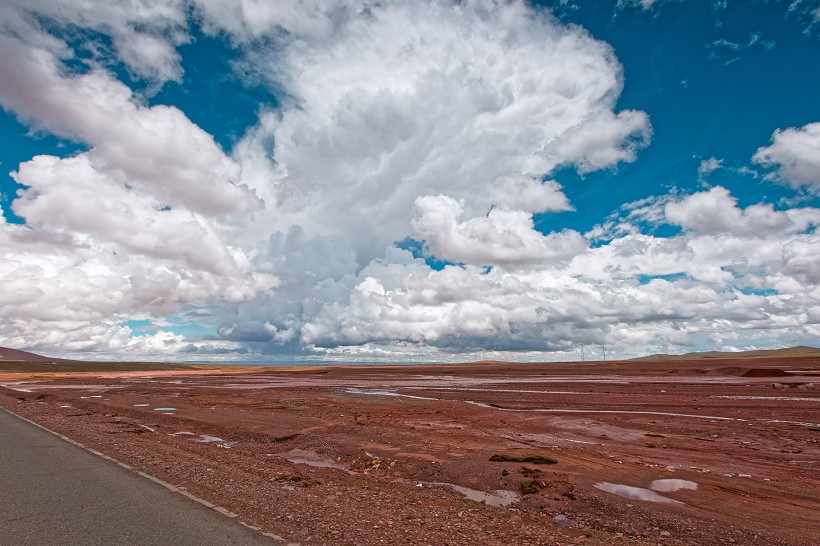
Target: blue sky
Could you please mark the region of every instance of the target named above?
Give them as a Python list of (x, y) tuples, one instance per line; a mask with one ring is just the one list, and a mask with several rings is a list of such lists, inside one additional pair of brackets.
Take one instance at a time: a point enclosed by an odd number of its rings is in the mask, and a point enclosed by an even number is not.
[(574, 359), (582, 346), (608, 346), (613, 355), (816, 344), (820, 328), (820, 266), (816, 263), (820, 192), (820, 5), (815, 2), (649, 2), (423, 3), (413, 11), (397, 2), (330, 2), (308, 7), (297, 2), (232, 4), (213, 0), (138, 3), (141, 9), (111, 7), (93, 12), (65, 2), (8, 3), (0, 12), (4, 73), (16, 75), (0, 87), (0, 169), (0, 248), (3, 252), (0, 345), (60, 353), (135, 358), (172, 353), (180, 358), (459, 359), (491, 350), (519, 359)]

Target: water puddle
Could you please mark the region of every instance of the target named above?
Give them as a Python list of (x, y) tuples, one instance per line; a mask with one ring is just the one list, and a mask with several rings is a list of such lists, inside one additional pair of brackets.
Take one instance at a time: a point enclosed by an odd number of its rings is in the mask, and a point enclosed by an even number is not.
[[(498, 389), (490, 387), (486, 388), (449, 387), (429, 387), (420, 386), (416, 387), (403, 387), (404, 389), (413, 390), (426, 390), (449, 391), (482, 392), (489, 392), (493, 393), (497, 392), (512, 393), (545, 394), (589, 395), (594, 393), (575, 391), (540, 390), (508, 389)], [(601, 395), (606, 393), (595, 393), (597, 395)]]
[(620, 414), (652, 415), (691, 418), (710, 420), (733, 421), (748, 421), (746, 419), (730, 417), (662, 412), (634, 410), (607, 410), (585, 409), (555, 408), (505, 408), (477, 401), (467, 400), (466, 403), (477, 406), (500, 411), (521, 412), (560, 413)]
[(329, 468), (341, 470), (351, 475), (356, 475), (357, 473), (350, 470), (347, 466), (324, 457), (314, 451), (298, 449), (295, 449), (288, 452), (272, 455), (277, 457), (284, 458), (289, 461), (296, 464), (302, 464), (318, 468)]
[(724, 395), (716, 395), (709, 398), (718, 399), (745, 400), (760, 400), (783, 401), (795, 401), (816, 402), (820, 402), (820, 397), (781, 397), (759, 396)]
[(146, 407), (150, 405), (150, 404), (145, 403), (141, 403), (139, 404), (133, 404), (134, 407)]
[(689, 490), (696, 490), (698, 487), (697, 483), (688, 480), (678, 479), (660, 479), (653, 481), (650, 485), (650, 489), (654, 491), (663, 492), (672, 492), (684, 489)]
[(32, 389), (19, 386), (26, 384), (23, 382), (17, 382), (13, 383), (0, 383), (0, 386), (16, 391), (21, 392), (25, 392), (29, 393), (32, 392)]
[[(650, 415), (725, 421), (747, 421), (747, 419), (719, 416), (688, 414), (654, 411), (628, 410), (608, 410), (586, 409), (556, 408), (505, 408), (495, 405), (472, 400), (466, 400), (462, 402), (481, 407), (500, 411), (521, 412), (560, 413), (618, 414), (637, 415)], [(438, 401), (459, 402), (460, 400), (426, 397), (403, 394), (387, 390), (364, 390), (356, 388), (348, 388), (344, 391), (350, 394), (397, 397), (431, 401)]]
[(367, 391), (356, 388), (349, 388), (344, 391), (350, 394), (354, 394), (378, 396), (399, 397), (422, 400), (433, 401), (443, 401), (443, 399), (402, 394), (391, 391), (381, 390), (373, 390)]
[(156, 431), (154, 428), (146, 425), (140, 424), (139, 426), (153, 433), (157, 432)]
[(820, 428), (820, 423), (812, 422), (804, 422), (787, 420), (769, 419), (759, 419), (756, 421), (759, 421), (776, 424), (790, 424), (796, 426), (802, 426), (807, 427)]
[(593, 485), (598, 489), (623, 497), (631, 499), (652, 502), (666, 503), (683, 504), (678, 501), (661, 495), (649, 489), (619, 484), (604, 482)]
[(197, 441), (201, 443), (224, 442), (225, 442), (225, 440), (221, 438), (215, 436), (207, 435), (200, 435), (199, 439)]
[(219, 437), (204, 434), (200, 435), (187, 431), (181, 431), (174, 433), (170, 433), (169, 436), (199, 436), (195, 441), (199, 443), (212, 443), (218, 447), (226, 449), (230, 449), (239, 442), (233, 441), (227, 441)]
[(486, 492), (454, 484), (441, 482), (433, 482), (424, 484), (430, 486), (439, 486), (451, 489), (461, 494), (470, 500), (483, 503), (491, 506), (502, 507), (507, 507), (519, 501), (520, 497), (516, 492), (508, 490), (497, 490)]
[(171, 412), (176, 411), (176, 408), (170, 407), (162, 407), (158, 408), (154, 408), (154, 411), (167, 412)]
[[(567, 384), (588, 383), (606, 383), (629, 384), (628, 380), (612, 376), (535, 376), (508, 378), (499, 377), (485, 378), (450, 376), (427, 376), (421, 375), (406, 379), (397, 379), (370, 381), (365, 380), (367, 384), (375, 388), (419, 388), (424, 389), (434, 387), (479, 387), (486, 386), (493, 389), (499, 385), (508, 385), (542, 383), (546, 382)], [(268, 376), (258, 378), (243, 378), (242, 382), (225, 383), (222, 387), (233, 389), (266, 389), (271, 388), (317, 386), (328, 388), (359, 388), (363, 386), (363, 381), (359, 379), (350, 380), (313, 377), (309, 379), (291, 379), (280, 381), (273, 381)]]
[[(39, 390), (54, 389), (67, 390), (69, 389), (74, 390), (81, 389), (95, 391), (99, 392), (114, 389), (122, 388), (121, 386), (109, 385), (78, 385), (50, 384), (42, 384), (23, 382), (13, 382), (11, 383), (0, 383), (0, 386), (21, 392), (33, 392)], [(93, 396), (97, 398), (102, 396)], [(25, 387), (20, 385), (26, 385)], [(83, 398), (89, 398), (87, 396)]]
[(491, 506), (506, 507), (520, 500), (518, 494), (509, 490), (497, 490), (490, 492), (484, 492), (457, 485), (448, 484), (449, 487), (462, 494), (467, 498), (474, 501), (484, 503)]

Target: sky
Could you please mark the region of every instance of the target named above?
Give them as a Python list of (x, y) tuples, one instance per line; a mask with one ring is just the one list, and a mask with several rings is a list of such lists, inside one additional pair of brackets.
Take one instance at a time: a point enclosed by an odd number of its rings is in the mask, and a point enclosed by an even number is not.
[(85, 358), (264, 361), (451, 361), (487, 357), (515, 360), (571, 360), (710, 350), (737, 350), (820, 344), (820, 1), (556, 0), (552, 1), (246, 0), (142, 0), (101, 4), (75, 0), (2, 0), (0, 15), (0, 346)]

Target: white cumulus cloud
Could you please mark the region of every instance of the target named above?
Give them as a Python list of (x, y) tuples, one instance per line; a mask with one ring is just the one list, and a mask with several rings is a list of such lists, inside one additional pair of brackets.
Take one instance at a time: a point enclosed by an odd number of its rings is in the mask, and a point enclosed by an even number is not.
[(801, 127), (774, 131), (772, 138), (772, 144), (758, 149), (754, 156), (754, 161), (764, 166), (776, 168), (775, 173), (771, 177), (782, 181), (795, 188), (804, 188), (815, 194), (820, 194), (820, 122), (814, 122)]
[(519, 210), (493, 209), (485, 216), (462, 221), (463, 207), (454, 199), (444, 196), (426, 196), (417, 199), (415, 206), (416, 215), (413, 221), (417, 236), (424, 241), (434, 256), (450, 261), (478, 265), (500, 265), (509, 268), (525, 265), (540, 267), (550, 267), (566, 262), (586, 249), (587, 242), (579, 233), (570, 230), (544, 235), (534, 229), (531, 213)]

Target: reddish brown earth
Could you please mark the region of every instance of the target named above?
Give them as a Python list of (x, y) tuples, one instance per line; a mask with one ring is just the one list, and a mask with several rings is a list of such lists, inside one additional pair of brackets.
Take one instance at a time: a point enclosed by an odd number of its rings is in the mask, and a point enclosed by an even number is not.
[[(243, 520), (302, 544), (676, 544), (809, 545), (820, 541), (820, 357), (779, 359), (547, 364), (488, 363), (418, 367), (236, 368), (232, 370), (67, 374), (0, 373), (0, 405), (235, 512)], [(693, 481), (698, 488), (656, 493), (676, 502), (652, 502), (621, 497), (596, 487), (604, 482), (646, 488), (659, 478)], [(445, 483), (483, 492), (512, 491), (519, 498), (504, 508), (473, 501)], [(495, 454), (515, 456), (534, 454), (552, 457), (556, 465), (489, 461)], [(216, 436), (219, 440), (199, 443), (200, 435)], [(173, 416), (153, 408), (174, 407)]]

